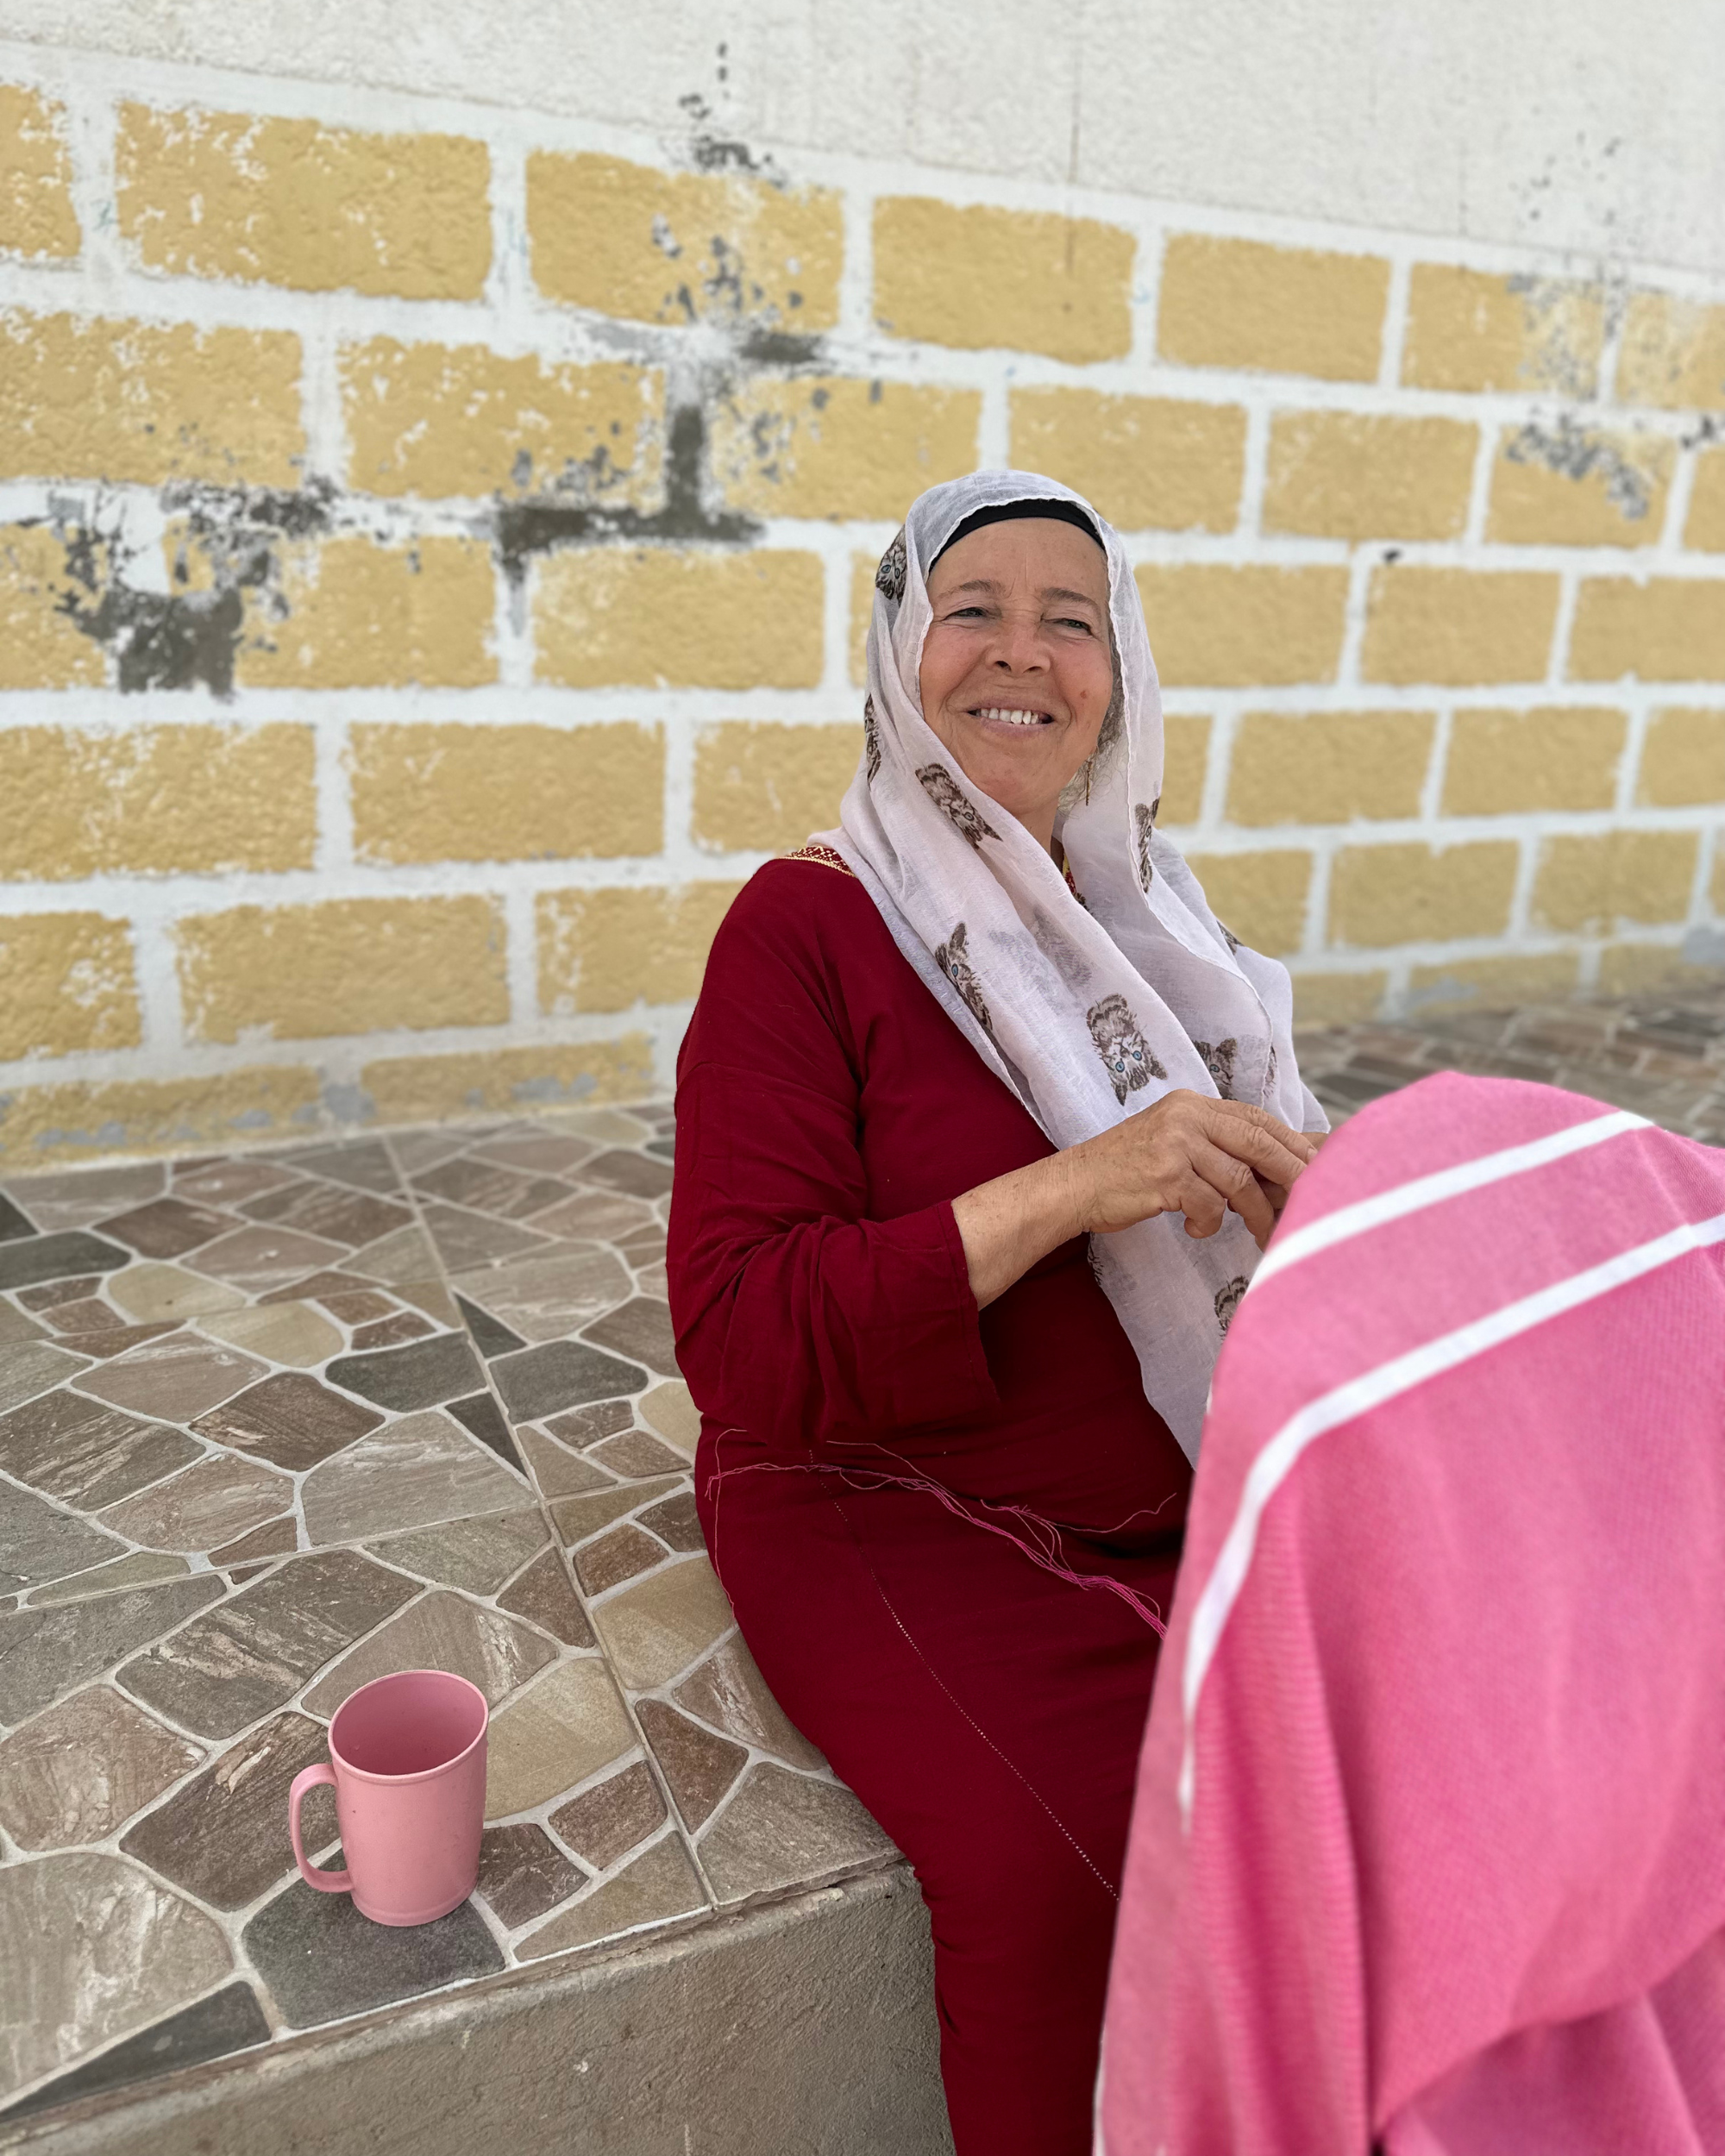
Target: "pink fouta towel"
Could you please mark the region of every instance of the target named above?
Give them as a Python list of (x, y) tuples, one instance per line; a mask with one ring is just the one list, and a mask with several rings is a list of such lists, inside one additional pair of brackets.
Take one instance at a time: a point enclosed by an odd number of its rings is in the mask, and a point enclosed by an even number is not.
[(1725, 2144), (1725, 1155), (1573, 1094), (1507, 1081), (1437, 1076), (1371, 1106), (1338, 1134), (1300, 1184), (1226, 1343), (1205, 1429), (1185, 1556), (1144, 1750), (1105, 2027), (1097, 2143), (1111, 2156), (1700, 2156)]

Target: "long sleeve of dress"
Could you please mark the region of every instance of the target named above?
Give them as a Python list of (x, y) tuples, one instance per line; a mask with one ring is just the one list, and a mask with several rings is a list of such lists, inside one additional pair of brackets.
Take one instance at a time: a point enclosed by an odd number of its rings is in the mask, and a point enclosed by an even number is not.
[(996, 1402), (950, 1200), (874, 1218), (859, 1138), (865, 1108), (867, 1043), (856, 1041), (818, 918), (801, 918), (786, 893), (831, 870), (756, 878), (721, 927), (681, 1060), (670, 1269), (680, 1363), (706, 1415), (773, 1450), (805, 1451), (852, 1433), (961, 1419)]

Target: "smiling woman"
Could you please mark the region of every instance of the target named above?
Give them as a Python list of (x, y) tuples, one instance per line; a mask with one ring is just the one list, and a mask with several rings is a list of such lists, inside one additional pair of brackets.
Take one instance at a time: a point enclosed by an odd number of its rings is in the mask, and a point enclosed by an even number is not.
[(877, 575), (862, 760), (836, 831), (756, 874), (720, 929), (681, 1062), (669, 1282), (681, 1365), (704, 1415), (696, 1486), (708, 1548), (777, 1698), (913, 1860), (932, 1917), (944, 2084), (959, 2156), (1080, 2156), (1087, 2149), (1101, 2003), (1138, 1742), (1176, 1565), (1203, 1400), (1223, 1332), (1323, 1119), (1295, 1069), (1286, 973), (1229, 937), (1155, 820), (1163, 766), (1159, 701), (1141, 610), (1118, 539), (1076, 495), (1034, 474), (997, 472), (935, 489), (918, 500)]

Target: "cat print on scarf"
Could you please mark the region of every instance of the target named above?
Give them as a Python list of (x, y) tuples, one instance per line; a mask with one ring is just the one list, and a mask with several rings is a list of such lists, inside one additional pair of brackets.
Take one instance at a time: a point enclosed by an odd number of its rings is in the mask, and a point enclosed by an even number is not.
[(940, 808), (973, 849), (980, 849), (983, 838), (997, 838), (999, 835), (986, 821), (944, 767), (936, 763), (918, 768), (916, 776), (932, 801)]
[(1222, 1099), (1232, 1099), (1238, 1041), (1231, 1037), (1214, 1044), (1194, 1037), (1193, 1045), (1202, 1060)]
[(1124, 1105), (1129, 1093), (1147, 1086), (1152, 1078), (1166, 1078), (1168, 1072), (1151, 1050), (1122, 995), (1116, 993), (1105, 997), (1087, 1012), (1087, 1022), (1093, 1040), (1109, 1075), (1117, 1101)]
[(1217, 1292), (1214, 1300), (1215, 1315), (1221, 1332), (1225, 1336), (1227, 1332), (1233, 1317), (1247, 1288), (1248, 1282), (1245, 1276), (1235, 1276)]
[(1153, 879), (1151, 845), (1156, 817), (1160, 806), (1160, 795), (1148, 808), (1142, 804), (1134, 805), (1133, 813), (1136, 838), (1136, 861), (1140, 887), (1147, 894)]
[(906, 535), (902, 527), (881, 559), (875, 579), (875, 586), (891, 604), (896, 605), (902, 600), (906, 586), (908, 564)]
[(992, 1043), (994, 1037), (993, 1023), (979, 979), (968, 959), (966, 924), (961, 920), (954, 929), (947, 941), (935, 949), (934, 959)]
[(867, 781), (871, 785), (879, 774), (881, 760), (881, 750), (878, 721), (872, 695), (865, 698), (863, 710), (864, 759)]

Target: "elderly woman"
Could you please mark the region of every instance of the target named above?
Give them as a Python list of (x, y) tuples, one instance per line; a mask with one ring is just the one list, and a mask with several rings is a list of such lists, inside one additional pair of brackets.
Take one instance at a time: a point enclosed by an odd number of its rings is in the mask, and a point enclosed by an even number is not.
[(1076, 495), (1040, 476), (994, 472), (932, 489), (916, 502), (876, 578), (862, 761), (835, 833), (756, 873), (720, 928), (681, 1061), (669, 1282), (681, 1364), (704, 1417), (696, 1485), (706, 1540), (743, 1633), (780, 1702), (912, 1859), (932, 1915), (944, 2088), (959, 2156), (1079, 2156), (1088, 2147), (1099, 2030), (1133, 1778), (1210, 1374), (1229, 1319), (1323, 1119), (1295, 1068), (1288, 975), (1220, 926), (1182, 856), (1155, 829), (1163, 758), (1159, 699), (1141, 610), (1119, 538)]

